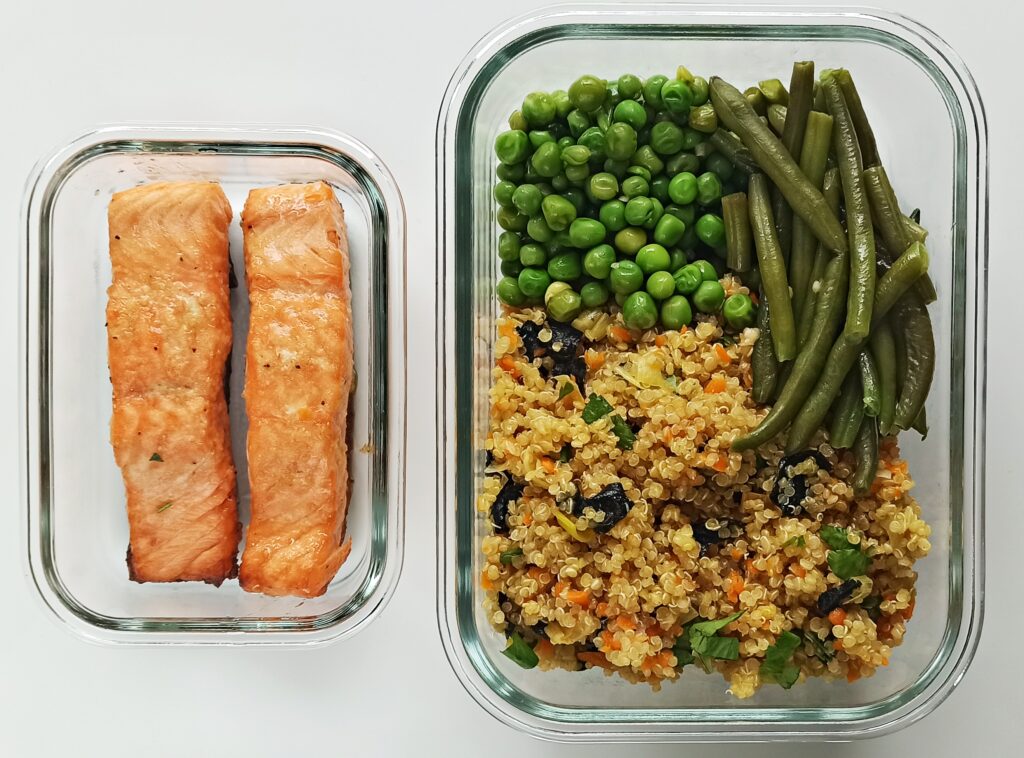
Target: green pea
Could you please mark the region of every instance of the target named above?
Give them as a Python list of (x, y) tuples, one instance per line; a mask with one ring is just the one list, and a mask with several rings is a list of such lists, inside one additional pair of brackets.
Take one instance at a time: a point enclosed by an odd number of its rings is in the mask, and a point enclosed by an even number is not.
[(577, 139), (577, 143), (590, 149), (592, 157), (599, 159), (604, 159), (607, 154), (607, 143), (605, 133), (596, 125), (585, 130)]
[(687, 257), (684, 251), (677, 247), (670, 250), (670, 264), (669, 271), (673, 272), (677, 271), (686, 264)]
[(555, 143), (558, 141), (552, 133), (548, 130), (531, 130), (528, 135), (530, 140), (531, 146), (535, 149), (548, 142)]
[(614, 293), (613, 298), (617, 305), (621, 308), (624, 304), (629, 295), (624, 293)]
[(709, 171), (719, 176), (722, 181), (725, 182), (732, 178), (735, 172), (735, 168), (731, 161), (720, 153), (715, 152), (706, 157), (704, 161), (705, 168)]
[(608, 231), (614, 233), (618, 232), (626, 228), (627, 224), (625, 220), (625, 204), (619, 200), (611, 200), (602, 204), (599, 213), (599, 219)]
[(503, 261), (514, 260), (519, 260), (521, 248), (521, 243), (519, 235), (511, 231), (505, 231), (500, 234), (498, 240), (498, 258)]
[(647, 278), (646, 289), (651, 296), (657, 300), (664, 300), (672, 296), (675, 292), (675, 283), (672, 274), (667, 271), (656, 271)]
[(647, 237), (646, 233), (642, 228), (632, 227), (627, 227), (617, 232), (614, 238), (614, 245), (617, 250), (630, 257), (634, 256), (647, 242)]
[(522, 264), (517, 260), (511, 260), (507, 261), (502, 261), (499, 266), (499, 270), (503, 276), (513, 277), (517, 277), (522, 270)]
[(627, 124), (635, 130), (639, 130), (646, 124), (647, 118), (647, 114), (643, 106), (635, 100), (627, 99), (618, 103), (615, 107), (612, 117), (614, 122), (619, 122)]
[(608, 280), (611, 291), (618, 294), (629, 294), (640, 289), (644, 283), (644, 272), (635, 262), (627, 260), (620, 260), (612, 264)]
[(614, 249), (608, 244), (600, 244), (590, 250), (584, 255), (583, 262), (583, 269), (587, 275), (599, 280), (603, 280), (608, 278), (612, 265), (616, 259), (616, 254)]
[(667, 80), (663, 86), (661, 92), (661, 98), (665, 109), (674, 114), (688, 113), (693, 103), (693, 94), (689, 86), (684, 82), (677, 80)]
[(577, 215), (575, 205), (565, 197), (558, 195), (549, 195), (543, 199), (541, 206), (544, 219), (552, 231), (560, 231), (568, 228)]
[(646, 80), (644, 84), (643, 91), (644, 99), (647, 104), (656, 109), (661, 109), (663, 105), (662, 98), (662, 90), (668, 79), (662, 75), (654, 75)]
[(714, 265), (708, 259), (697, 259), (692, 264), (700, 270), (702, 281), (712, 281), (717, 282), (719, 277)]
[(650, 145), (654, 152), (667, 156), (677, 154), (683, 147), (683, 132), (681, 128), (670, 121), (663, 121), (655, 124), (651, 129)]
[(619, 188), (619, 184), (617, 178), (613, 175), (607, 172), (602, 172), (593, 175), (590, 180), (590, 190), (592, 194), (596, 199), (604, 201), (611, 200), (618, 194)]
[(694, 251), (699, 241), (696, 235), (695, 229), (693, 225), (688, 225), (679, 244), (681, 248), (688, 251)]
[(673, 203), (681, 205), (686, 205), (693, 202), (697, 198), (698, 192), (698, 180), (693, 174), (687, 171), (682, 171), (671, 178), (669, 185), (669, 196)]
[(603, 165), (605, 172), (610, 173), (615, 176), (620, 180), (623, 180), (627, 175), (630, 167), (628, 161), (620, 161), (608, 158)]
[(579, 314), (583, 305), (581, 295), (570, 288), (562, 290), (554, 295), (546, 302), (547, 313), (558, 322), (567, 322), (571, 321)]
[(649, 184), (652, 178), (651, 171), (646, 167), (639, 165), (630, 165), (627, 170), (627, 175), (632, 176), (639, 177)]
[(547, 288), (551, 284), (551, 279), (547, 272), (542, 268), (536, 267), (524, 267), (518, 276), (517, 281), (519, 289), (527, 299), (539, 301), (543, 296)]
[(677, 292), (683, 295), (690, 295), (694, 293), (704, 281), (702, 273), (700, 268), (693, 264), (688, 264), (675, 271), (673, 275), (676, 285)]
[(586, 208), (587, 202), (585, 194), (580, 190), (576, 188), (568, 188), (563, 194), (564, 197), (572, 203), (578, 215), (582, 214)]
[(722, 307), (725, 297), (724, 289), (718, 281), (703, 281), (693, 296), (693, 304), (700, 311), (706, 313), (715, 313)]
[(716, 131), (719, 123), (716, 111), (711, 103), (704, 104), (690, 108), (688, 123), (690, 127), (704, 134), (709, 135)]
[(696, 231), (698, 238), (706, 244), (712, 247), (721, 247), (725, 242), (725, 230), (724, 223), (721, 217), (715, 214), (709, 213), (700, 217), (696, 223)]
[(633, 293), (627, 298), (622, 307), (623, 313), (623, 319), (627, 327), (634, 329), (645, 330), (654, 326), (658, 318), (658, 310), (653, 298), (646, 292), (638, 291)]
[(699, 106), (705, 104), (709, 98), (709, 82), (704, 78), (696, 75), (689, 84), (693, 97), (693, 106)]
[(682, 172), (689, 172), (694, 174), (700, 169), (700, 161), (696, 156), (688, 152), (682, 152), (672, 156), (667, 162), (665, 171), (671, 178)]
[(528, 123), (519, 110), (515, 110), (509, 115), (508, 124), (510, 129), (524, 132), (528, 131), (529, 127)]
[(572, 186), (586, 186), (586, 181), (590, 174), (589, 166), (583, 165), (581, 166), (567, 166), (564, 171), (565, 177)]
[(591, 152), (589, 148), (584, 145), (573, 144), (562, 150), (561, 155), (562, 162), (566, 166), (586, 166), (591, 156)]
[(500, 133), (495, 140), (495, 153), (502, 164), (515, 164), (524, 161), (530, 153), (530, 142), (526, 133), (519, 130), (511, 130)]
[(520, 288), (517, 279), (511, 276), (506, 276), (498, 281), (496, 288), (496, 292), (499, 299), (504, 304), (515, 307), (523, 305), (526, 301), (526, 297)]
[(519, 258), (521, 264), (525, 267), (540, 267), (545, 265), (547, 261), (547, 253), (542, 245), (535, 243), (529, 243), (521, 246)]
[(604, 241), (606, 234), (606, 229), (600, 221), (588, 218), (576, 218), (571, 224), (569, 230), (570, 240), (575, 247), (583, 249), (588, 249)]
[(735, 293), (727, 298), (723, 306), (723, 315), (727, 324), (734, 329), (742, 329), (753, 325), (755, 318), (755, 311), (752, 300), (748, 295), (741, 293)]
[(591, 118), (585, 112), (578, 110), (573, 110), (566, 116), (567, 124), (571, 136), (577, 139), (588, 129), (592, 126)]
[(494, 186), (492, 194), (496, 202), (503, 208), (510, 208), (514, 207), (512, 197), (516, 187), (513, 183), (505, 181), (501, 181)]
[(692, 319), (692, 311), (689, 301), (683, 295), (674, 295), (666, 300), (662, 303), (660, 315), (662, 324), (666, 329), (679, 330), (691, 323)]
[(617, 160), (628, 160), (635, 152), (637, 148), (637, 132), (627, 123), (617, 122), (610, 125), (605, 133), (607, 156)]
[(643, 226), (653, 213), (654, 207), (651, 198), (643, 196), (637, 196), (632, 198), (626, 203), (625, 212), (625, 219), (627, 223), (632, 226)]
[(683, 150), (691, 152), (699, 145), (705, 141), (706, 135), (690, 127), (687, 127), (682, 130), (683, 134)]
[(632, 74), (624, 74), (617, 80), (617, 88), (620, 96), (626, 99), (636, 99), (642, 92), (642, 82), (638, 77)]
[(523, 181), (525, 174), (525, 166), (523, 163), (511, 164), (500, 163), (496, 168), (496, 174), (498, 179), (504, 181), (510, 181), (517, 184)]
[(717, 175), (710, 172), (706, 172), (697, 177), (697, 200), (699, 204), (705, 206), (710, 205), (720, 199), (722, 195), (722, 185)]
[(529, 237), (537, 242), (544, 243), (550, 242), (554, 235), (554, 231), (550, 228), (545, 220), (542, 216), (535, 216), (529, 220), (526, 231)]
[(653, 231), (664, 212), (664, 207), (660, 201), (655, 197), (650, 198), (652, 208), (647, 220), (642, 224), (643, 228), (649, 231)]
[(604, 305), (608, 300), (610, 296), (608, 288), (601, 282), (594, 281), (588, 282), (581, 287), (580, 294), (583, 305), (588, 308), (595, 308)]
[(586, 112), (593, 111), (601, 106), (607, 96), (607, 84), (603, 79), (590, 75), (584, 75), (577, 79), (569, 88), (568, 93), (569, 99), (573, 107)]
[(563, 173), (560, 174), (551, 178), (551, 183), (554, 190), (559, 193), (564, 193), (569, 189), (570, 185), (567, 178)]
[(677, 244), (681, 240), (686, 228), (685, 223), (673, 215), (665, 212), (659, 219), (655, 228), (653, 236), (656, 243), (666, 247), (671, 247)]
[(547, 268), (547, 272), (553, 281), (558, 281), (569, 282), (580, 278), (582, 271), (580, 256), (578, 252), (565, 252), (554, 256), (548, 261)]
[(557, 118), (565, 119), (573, 108), (572, 104), (565, 90), (554, 90), (550, 96), (555, 105)]
[(696, 205), (690, 204), (680, 206), (673, 203), (666, 207), (665, 212), (674, 216), (680, 220), (688, 227), (694, 224), (696, 217)]
[(534, 216), (539, 213), (543, 195), (540, 189), (535, 184), (523, 184), (515, 189), (511, 197), (511, 202), (520, 212), (530, 216)]
[(556, 143), (543, 143), (531, 156), (530, 165), (540, 177), (551, 178), (558, 176), (562, 172), (561, 151)]
[(650, 145), (640, 145), (630, 160), (633, 166), (641, 166), (647, 169), (652, 176), (659, 174), (664, 170), (664, 163), (655, 152)]
[(636, 254), (636, 261), (646, 275), (658, 271), (668, 271), (671, 260), (670, 255), (664, 246), (655, 243), (643, 246)]
[(548, 93), (540, 92), (532, 92), (525, 97), (522, 106), (521, 111), (528, 124), (533, 128), (543, 128), (549, 125), (554, 119), (556, 115), (556, 106), (554, 101)]
[(529, 218), (512, 208), (500, 207), (497, 212), (497, 222), (501, 228), (508, 231), (521, 232), (526, 230)]
[(531, 161), (527, 161), (522, 165), (524, 169), (522, 177), (522, 181), (529, 183), (536, 183), (541, 181), (546, 177), (541, 177), (536, 171)]
[(649, 185), (647, 180), (641, 176), (630, 176), (622, 181), (621, 190), (622, 194), (627, 198), (631, 198), (648, 195), (649, 191)]

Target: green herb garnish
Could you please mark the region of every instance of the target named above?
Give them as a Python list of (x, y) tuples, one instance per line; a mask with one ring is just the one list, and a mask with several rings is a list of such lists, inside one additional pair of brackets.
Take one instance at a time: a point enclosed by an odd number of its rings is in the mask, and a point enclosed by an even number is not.
[(631, 450), (635, 441), (635, 434), (622, 417), (617, 414), (611, 417), (612, 430), (618, 439), (618, 447), (627, 450)]
[(520, 548), (513, 548), (500, 553), (499, 558), (500, 562), (505, 565), (511, 564), (515, 558), (523, 555), (523, 550)]
[(799, 535), (790, 538), (783, 544), (783, 548), (797, 546), (795, 547), (804, 548), (806, 544), (804, 536)]
[(569, 381), (564, 381), (559, 389), (558, 400), (561, 400), (570, 395), (576, 390), (575, 385)]
[(689, 643), (695, 660), (708, 673), (711, 669), (709, 659), (730, 660), (738, 660), (739, 648), (739, 639), (720, 636), (716, 633), (743, 615), (744, 611), (740, 611), (721, 619), (694, 623), (688, 627)]
[(599, 395), (591, 395), (582, 413), (582, 417), (585, 423), (591, 424), (602, 418), (612, 412), (613, 408), (604, 398)]
[(152, 462), (163, 462), (163, 460), (159, 453), (154, 452), (151, 456), (149, 460)]
[(164, 504), (157, 509), (157, 512), (160, 513), (166, 510), (172, 506), (174, 504), (173, 501), (171, 501)]
[(760, 667), (760, 675), (763, 680), (775, 682), (785, 689), (790, 689), (799, 678), (800, 670), (798, 666), (789, 663), (793, 654), (799, 647), (801, 638), (792, 632), (786, 631), (779, 636), (775, 644), (768, 647), (766, 651), (765, 658)]
[(866, 611), (870, 618), (875, 622), (881, 615), (880, 605), (882, 601), (881, 596), (875, 595), (870, 595), (862, 600), (860, 604), (862, 609)]
[(834, 656), (834, 650), (830, 649), (816, 634), (812, 633), (799, 634), (804, 641), (810, 644), (813, 650), (813, 654), (822, 664), (826, 665), (831, 661)]
[(684, 630), (675, 642), (672, 650), (677, 659), (677, 667), (682, 667), (689, 664), (694, 663), (695, 659), (692, 650), (687, 630)]
[(818, 536), (833, 550), (842, 550), (851, 547), (848, 537), (848, 530), (843, 528), (830, 525), (822, 526)]
[(525, 669), (531, 669), (537, 666), (539, 659), (532, 647), (520, 637), (519, 633), (512, 631), (508, 637), (510, 643), (507, 648), (502, 651), (504, 655), (521, 667)]
[(829, 566), (833, 573), (841, 579), (846, 580), (866, 574), (868, 568), (870, 564), (870, 557), (856, 548), (848, 548), (840, 550), (833, 550), (828, 553), (827, 560)]
[(559, 456), (559, 461), (563, 463), (567, 463), (572, 459), (574, 451), (571, 444), (566, 444), (560, 449)]

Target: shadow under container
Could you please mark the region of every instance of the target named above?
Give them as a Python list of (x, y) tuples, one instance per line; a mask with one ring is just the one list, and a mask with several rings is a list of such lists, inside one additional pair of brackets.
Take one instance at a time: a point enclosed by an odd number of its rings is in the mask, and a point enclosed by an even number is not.
[[(20, 315), (23, 410), (22, 495), (27, 521), (27, 555), (31, 576), (42, 598), (57, 619), (78, 634), (93, 641), (139, 644), (295, 645), (332, 641), (354, 633), (378, 615), (391, 597), (401, 569), (404, 543), (405, 453), (405, 215), (399, 190), (385, 166), (366, 146), (343, 134), (309, 129), (235, 126), (199, 127), (120, 126), (96, 129), (54, 153), (37, 165), (26, 191)], [(105, 310), (111, 275), (108, 251), (107, 208), (113, 193), (144, 183), (182, 180), (219, 182), (231, 202), (230, 253), (238, 286), (231, 290), (233, 341), (228, 392), (240, 519), (248, 523), (249, 493), (245, 451), (247, 425), (242, 396), (248, 315), (239, 215), (250, 189), (291, 182), (327, 181), (345, 210), (349, 238), (356, 380), (349, 417), (351, 488), (346, 533), (353, 550), (323, 595), (315, 598), (272, 597), (244, 592), (234, 578), (217, 587), (200, 583), (140, 584), (129, 581), (125, 559), (128, 535), (122, 480), (109, 443), (111, 391), (107, 365)]]
[[(986, 254), (987, 250), (987, 139), (983, 109), (973, 81), (957, 55), (932, 32), (906, 18), (874, 10), (612, 4), (554, 8), (513, 20), (489, 34), (468, 54), (449, 85), (438, 123), (438, 406), (439, 628), (451, 665), (470, 694), (490, 713), (515, 728), (546, 739), (582, 741), (839, 740), (889, 733), (931, 712), (961, 679), (976, 649), (982, 618)], [(854, 73), (886, 166), (905, 208), (921, 208), (939, 300), (930, 307), (938, 350), (936, 374), (927, 408), (931, 429), (926, 440), (903, 434), (902, 449), (917, 483), (914, 493), (932, 530), (932, 553), (920, 563), (916, 609), (904, 643), (895, 649), (889, 666), (854, 684), (816, 680), (792, 688), (765, 687), (749, 700), (734, 699), (720, 676), (689, 674), (657, 691), (594, 671), (579, 672), (523, 670), (500, 653), (507, 643), (485, 618), (478, 579), (483, 565), (480, 542), (490, 529), (474, 505), (482, 484), (497, 303), (497, 226), (491, 190), (496, 181), (493, 143), (527, 92), (564, 89), (583, 73), (613, 78), (623, 73), (671, 75), (680, 63), (701, 76), (720, 75), (742, 88), (773, 76), (787, 81), (794, 60), (814, 60), (820, 68), (847, 67)]]

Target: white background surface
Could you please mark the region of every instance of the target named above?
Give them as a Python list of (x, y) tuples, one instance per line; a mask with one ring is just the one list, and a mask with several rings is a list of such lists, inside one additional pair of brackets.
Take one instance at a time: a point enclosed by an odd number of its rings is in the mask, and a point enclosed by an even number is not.
[[(1024, 512), (1015, 477), (1020, 475), (1020, 278), (1021, 141), (1020, 6), (991, 2), (958, 3), (906, 0), (888, 4), (932, 28), (958, 50), (976, 77), (988, 111), (991, 173), (987, 591), (984, 635), (974, 664), (953, 695), (928, 718), (891, 737), (845, 745), (569, 746), (542, 743), (514, 732), (486, 715), (461, 688), (444, 657), (435, 624), (434, 407), (434, 133), (437, 109), (449, 77), (471, 44), (500, 21), (540, 3), (467, 0), (449, 3), (241, 2), (164, 2), (5, 2), (0, 22), (0, 311), (0, 341), (8, 358), (0, 369), (0, 480), (5, 484), (0, 520), (0, 756), (244, 756), (316, 754), (355, 756), (711, 756), (908, 756), (1019, 755), (1024, 729), (1020, 716), (1021, 646), (1021, 540)], [(85, 644), (57, 626), (35, 598), (21, 560), (23, 536), (19, 516), (16, 344), (18, 217), (24, 183), (36, 158), (94, 124), (126, 120), (287, 122), (336, 128), (365, 140), (390, 165), (406, 199), (409, 227), (409, 487), (405, 569), (395, 597), (380, 619), (352, 640), (312, 650), (200, 649), (123, 649)]]

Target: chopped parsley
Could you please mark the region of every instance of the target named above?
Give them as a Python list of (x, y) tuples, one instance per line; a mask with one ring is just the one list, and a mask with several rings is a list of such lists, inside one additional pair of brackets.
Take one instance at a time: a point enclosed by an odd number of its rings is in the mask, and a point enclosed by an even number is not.
[(790, 538), (783, 544), (783, 548), (796, 546), (794, 547), (804, 548), (806, 544), (806, 541), (803, 535), (799, 535)]
[(513, 631), (509, 636), (509, 646), (501, 652), (521, 667), (527, 669), (531, 669), (537, 666), (539, 659), (532, 647), (526, 642), (521, 637), (518, 633)]
[(636, 438), (635, 434), (622, 417), (617, 414), (611, 416), (612, 430), (618, 439), (618, 447), (622, 449), (628, 450), (632, 449)]
[(849, 541), (848, 534), (848, 530), (844, 528), (830, 525), (824, 525), (819, 532), (819, 536), (832, 550), (842, 550), (853, 546)]
[(572, 382), (568, 381), (564, 381), (561, 386), (559, 390), (558, 399), (561, 400), (570, 395), (575, 391), (576, 387)]
[(613, 408), (604, 398), (599, 395), (591, 395), (587, 402), (582, 414), (584, 422), (591, 424), (602, 418), (612, 412)]
[(710, 621), (698, 621), (689, 623), (676, 642), (673, 649), (680, 667), (696, 661), (707, 673), (711, 671), (711, 659), (726, 660), (737, 660), (739, 656), (739, 638), (721, 636), (716, 633), (743, 615), (744, 611), (740, 611), (724, 618)]
[(804, 641), (810, 645), (813, 651), (813, 655), (823, 664), (826, 665), (831, 661), (834, 656), (834, 650), (832, 649), (814, 633), (806, 633), (801, 635)]
[(563, 463), (568, 463), (572, 459), (574, 451), (571, 444), (567, 443), (560, 449), (559, 456), (559, 461)]
[(800, 646), (801, 638), (792, 632), (787, 630), (779, 636), (775, 644), (768, 647), (766, 651), (765, 658), (760, 667), (760, 675), (763, 680), (777, 683), (785, 689), (790, 689), (798, 679), (800, 672), (799, 666), (790, 663), (793, 654)]
[(163, 462), (163, 460), (160, 454), (156, 452), (154, 452), (151, 456), (149, 460), (152, 462)]
[(504, 565), (508, 565), (512, 563), (515, 558), (523, 555), (523, 550), (519, 547), (507, 550), (500, 553), (499, 558), (500, 562)]
[(828, 565), (834, 574), (845, 581), (857, 576), (864, 575), (870, 566), (870, 557), (861, 549), (860, 545), (852, 544), (849, 540), (849, 533), (847, 529), (829, 525), (821, 527), (819, 536), (830, 548), (827, 558)]

